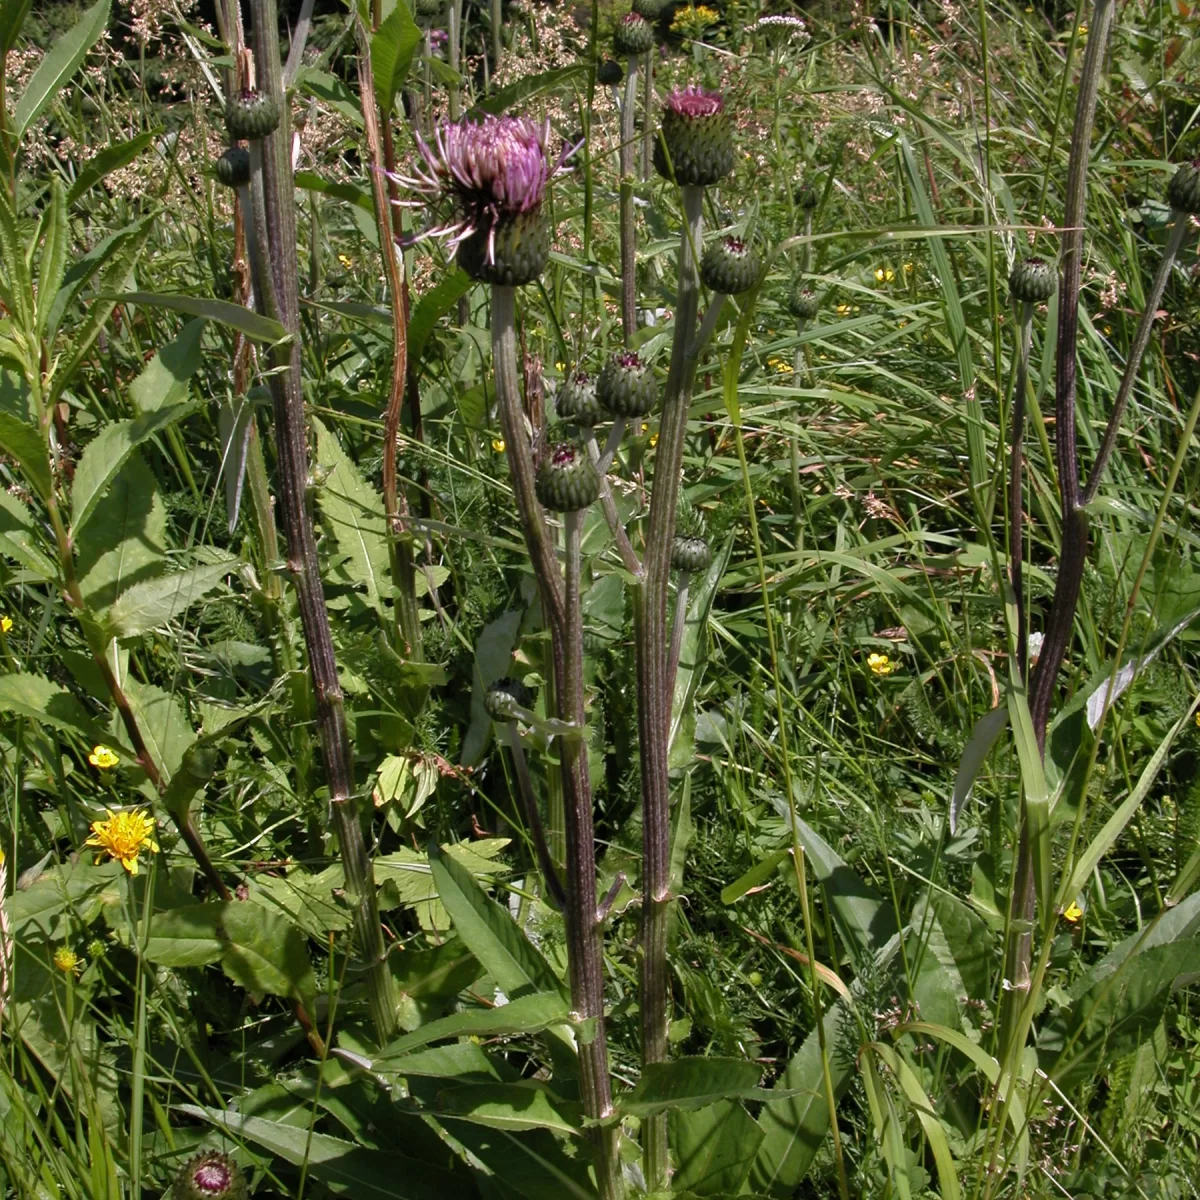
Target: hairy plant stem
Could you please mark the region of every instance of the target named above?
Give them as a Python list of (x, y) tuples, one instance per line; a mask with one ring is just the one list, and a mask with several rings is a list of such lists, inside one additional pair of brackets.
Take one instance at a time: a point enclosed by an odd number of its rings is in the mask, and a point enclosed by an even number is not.
[(677, 583), (676, 600), (664, 683), (666, 696), (667, 737), (669, 752), (670, 724), (675, 686), (682, 646), (682, 638), (687, 616), (691, 573), (685, 570), (679, 573)]
[(1023, 585), (1023, 442), (1028, 382), (1028, 364), (1032, 340), (1033, 304), (1025, 300), (1021, 305), (1016, 376), (1011, 418), (1011, 425), (1008, 521), (1009, 525), (1008, 544), (1010, 579), (1016, 613), (1016, 644), (1018, 668), (1021, 679), (1026, 679), (1028, 646)]
[(408, 506), (397, 485), (396, 458), (408, 365), (407, 340), (408, 317), (401, 255), (397, 252), (392, 214), (396, 210), (387, 191), (387, 179), (394, 174), (394, 157), (381, 135), (381, 126), (387, 128), (387, 114), (380, 114), (376, 102), (368, 32), (361, 19), (355, 25), (359, 44), (358, 67), (365, 133), (372, 168), (370, 172), (377, 229), (392, 311), (393, 347), (392, 373), (384, 424), (383, 484), (390, 560), (396, 587), (396, 632), (407, 657), (417, 662), (423, 659), (421, 631), (416, 593), (413, 541), (403, 519), (408, 515)]
[(264, 141), (252, 143), (252, 208), (259, 252), (254, 263), (255, 289), (260, 311), (283, 324), (290, 336), (287, 342), (271, 347), (268, 382), (273, 400), (280, 506), (288, 553), (287, 563), (296, 591), (316, 703), (315, 720), (323, 753), (330, 800), (340, 846), (348, 901), (354, 913), (354, 931), (365, 966), (369, 1005), (377, 1037), (384, 1043), (396, 1033), (396, 1007), (392, 978), (387, 964), (371, 862), (366, 848), (354, 794), (353, 759), (307, 492), (309, 471), (307, 434), (302, 389), (297, 253), (290, 124), (283, 86), (275, 0), (251, 0), (258, 88), (281, 106), (281, 126)]
[[(634, 597), (635, 647), (643, 817), (641, 1019), (643, 1065), (667, 1060), (668, 991), (667, 938), (670, 872), (670, 796), (667, 737), (670, 702), (666, 684), (667, 606), (671, 548), (677, 513), (684, 442), (697, 362), (692, 350), (699, 306), (698, 257), (703, 235), (703, 187), (685, 186), (682, 190), (685, 225), (681, 235), (673, 344), (663, 403), (643, 561), (644, 575)], [(667, 1126), (665, 1114), (646, 1118), (642, 1124), (643, 1169), (648, 1192), (664, 1191), (668, 1179)]]
[[(628, 535), (620, 519), (607, 477), (607, 471), (613, 457), (607, 446), (602, 454), (597, 442), (594, 429), (587, 429), (584, 435), (587, 452), (600, 478), (599, 502), (624, 566), (636, 578), (642, 574), (642, 565), (630, 542)], [(621, 419), (617, 423), (624, 431), (625, 421)]]
[[(514, 287), (492, 286), (491, 330), (496, 394), (514, 494), (551, 639), (552, 671), (558, 718), (582, 729), (585, 724), (581, 595), (581, 513), (566, 514), (566, 570), (564, 587), (534, 487), (533, 461), (518, 384)], [(592, 801), (585, 739), (565, 735), (561, 740), (565, 818), (565, 918), (573, 1016), (578, 1025), (581, 1094), (586, 1115), (597, 1121), (613, 1113), (604, 1016), (602, 923), (598, 909)], [(610, 1123), (593, 1129), (598, 1193), (602, 1200), (617, 1200), (624, 1194), (618, 1154), (619, 1128)]]
[(635, 112), (638, 56), (628, 56), (624, 94), (621, 107), (619, 159), (620, 181), (619, 218), (622, 297), (622, 325), (624, 345), (629, 348), (636, 330), (636, 234), (633, 206), (635, 139)]
[(645, 182), (649, 180), (652, 167), (653, 148), (655, 129), (652, 119), (655, 95), (654, 86), (654, 58), (657, 47), (653, 47), (644, 55), (643, 72), (642, 117), (643, 121), (641, 148), (640, 175), (641, 181)]
[[(1037, 667), (1032, 676), (1031, 717), (1039, 751), (1043, 753), (1055, 685), (1071, 636), (1087, 553), (1088, 517), (1081, 504), (1075, 421), (1078, 315), (1088, 170), (1099, 82), (1113, 14), (1113, 0), (1096, 0), (1089, 26), (1069, 155), (1061, 250), (1057, 342), (1056, 347), (1055, 442), (1062, 520), (1061, 546), (1055, 590)], [(1017, 853), (1010, 904), (1004, 976), (1007, 986), (1000, 1021), (1002, 1045), (1015, 1052), (1010, 1040), (1017, 1034), (1017, 1019), (1024, 997), (1029, 993), (1035, 889), (1032, 848), (1027, 811), (1022, 797)]]

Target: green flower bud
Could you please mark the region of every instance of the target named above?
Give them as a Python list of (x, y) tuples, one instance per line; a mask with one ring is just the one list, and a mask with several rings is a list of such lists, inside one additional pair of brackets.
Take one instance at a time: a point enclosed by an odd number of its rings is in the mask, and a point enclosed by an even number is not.
[(657, 400), (657, 389), (652, 367), (633, 352), (619, 351), (608, 360), (601, 371), (597, 383), (597, 395), (604, 408), (617, 416), (627, 418), (644, 416), (652, 411)]
[(1021, 303), (1044, 303), (1055, 293), (1057, 281), (1053, 267), (1042, 259), (1034, 257), (1028, 257), (1018, 261), (1013, 268), (1009, 279), (1010, 291), (1014, 300)]
[(217, 179), (224, 186), (234, 188), (248, 185), (250, 178), (250, 156), (247, 149), (240, 147), (231, 147), (214, 161), (214, 172)]
[(243, 1173), (236, 1163), (225, 1154), (211, 1150), (200, 1153), (188, 1161), (179, 1172), (172, 1185), (171, 1200), (246, 1200), (247, 1188)]
[(650, 22), (656, 21), (662, 16), (664, 11), (673, 0), (633, 0), (632, 11)]
[(415, 7), (417, 16), (426, 19), (437, 17), (444, 9), (444, 5), (441, 0), (416, 0)]
[(801, 211), (810, 212), (818, 206), (820, 199), (820, 191), (807, 180), (796, 188), (793, 194), (793, 199), (796, 205)]
[(1177, 212), (1192, 215), (1200, 215), (1200, 157), (1179, 166), (1167, 187), (1167, 201), (1171, 208)]
[(539, 207), (507, 217), (494, 226), (479, 228), (458, 245), (457, 264), (470, 276), (480, 282), (505, 286), (521, 286), (535, 280), (540, 276), (548, 261), (551, 240), (549, 226)]
[(734, 154), (731, 124), (720, 93), (707, 91), (694, 86), (672, 91), (665, 101), (661, 127), (661, 139), (655, 143), (654, 164), (660, 175), (669, 180), (673, 178), (681, 185), (707, 186), (718, 182), (734, 168)]
[(536, 494), (543, 506), (552, 511), (566, 513), (585, 509), (595, 501), (600, 492), (600, 479), (585, 449), (575, 443), (563, 442), (550, 447), (539, 471), (535, 483)]
[(705, 249), (700, 266), (700, 278), (709, 290), (726, 295), (737, 295), (749, 290), (757, 282), (761, 269), (761, 260), (751, 245), (739, 238), (726, 237), (713, 242)]
[(673, 540), (671, 550), (671, 566), (673, 570), (684, 572), (695, 573), (707, 570), (712, 561), (711, 547), (704, 537), (675, 536)]
[(606, 59), (597, 67), (596, 78), (598, 83), (608, 86), (616, 86), (622, 83), (624, 76), (624, 70), (620, 63), (612, 59)]
[(634, 12), (625, 15), (618, 23), (615, 29), (613, 45), (615, 54), (621, 57), (629, 57), (643, 54), (652, 49), (655, 43), (653, 29), (647, 20)]
[(225, 113), (226, 125), (230, 137), (235, 140), (258, 140), (264, 138), (276, 130), (280, 123), (280, 109), (272, 98), (254, 90), (244, 90), (228, 101)]
[(820, 307), (820, 300), (816, 293), (805, 285), (803, 281), (797, 281), (788, 297), (787, 306), (792, 315), (799, 321), (809, 321), (816, 317)]
[(509, 722), (516, 719), (515, 709), (530, 709), (533, 702), (533, 693), (524, 683), (515, 678), (506, 676), (495, 681), (486, 688), (483, 702), (486, 711), (493, 721), (502, 722)]
[(583, 428), (593, 428), (604, 419), (604, 413), (598, 398), (596, 383), (586, 372), (580, 371), (572, 374), (565, 380), (556, 397), (556, 409), (559, 419)]

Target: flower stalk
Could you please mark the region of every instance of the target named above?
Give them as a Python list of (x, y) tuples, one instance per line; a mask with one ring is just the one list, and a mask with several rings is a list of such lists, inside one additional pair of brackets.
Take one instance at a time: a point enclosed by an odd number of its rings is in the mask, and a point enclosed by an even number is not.
[(275, 0), (250, 0), (259, 93), (274, 99), (281, 112), (280, 126), (262, 140), (253, 142), (251, 200), (259, 253), (254, 261), (255, 291), (260, 311), (285, 325), (289, 340), (271, 347), (268, 383), (272, 397), (278, 470), (278, 497), (287, 548), (287, 564), (296, 592), (315, 699), (315, 721), (323, 753), (331, 806), (340, 846), (348, 901), (354, 913), (354, 933), (364, 962), (371, 1017), (380, 1042), (388, 1041), (396, 1032), (396, 1004), (383, 941), (372, 866), (366, 848), (354, 793), (353, 759), (307, 492), (309, 469), (307, 432), (302, 391), (298, 269), (290, 123), (284, 98)]

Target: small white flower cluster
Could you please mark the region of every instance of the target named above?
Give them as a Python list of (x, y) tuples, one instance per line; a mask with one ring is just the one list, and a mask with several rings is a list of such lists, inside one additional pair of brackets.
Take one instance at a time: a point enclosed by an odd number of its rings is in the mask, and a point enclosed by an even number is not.
[(800, 18), (789, 15), (769, 15), (760, 18), (753, 23), (750, 28), (754, 30), (765, 30), (783, 33), (788, 36), (801, 35), (806, 35), (806, 29), (805, 22)]

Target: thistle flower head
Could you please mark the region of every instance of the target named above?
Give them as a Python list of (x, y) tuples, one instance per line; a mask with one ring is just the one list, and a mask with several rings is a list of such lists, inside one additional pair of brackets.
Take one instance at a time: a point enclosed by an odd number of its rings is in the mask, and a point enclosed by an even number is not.
[(499, 225), (539, 210), (549, 181), (563, 171), (566, 161), (577, 147), (567, 147), (554, 164), (547, 157), (550, 122), (537, 123), (527, 118), (487, 114), (479, 121), (464, 119), (439, 125), (431, 144), (416, 136), (421, 161), (411, 177), (397, 177), (398, 183), (432, 203), (450, 203), (454, 211), (448, 219), (417, 236), (449, 236), (452, 247), (478, 233), (487, 238), (487, 262), (495, 262), (495, 234)]
[(676, 87), (669, 94), (664, 103), (667, 109), (678, 116), (688, 119), (696, 119), (714, 116), (724, 111), (724, 101), (721, 93), (707, 90), (697, 85), (690, 85), (683, 88)]

